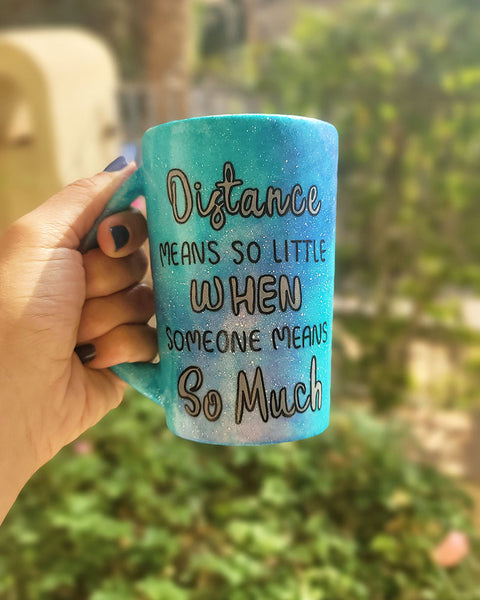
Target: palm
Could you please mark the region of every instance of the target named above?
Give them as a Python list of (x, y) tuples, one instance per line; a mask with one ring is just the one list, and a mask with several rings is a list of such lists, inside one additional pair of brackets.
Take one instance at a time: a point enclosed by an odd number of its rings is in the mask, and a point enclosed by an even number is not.
[[(146, 236), (146, 224), (142, 214), (128, 211), (107, 217), (100, 225), (97, 236), (100, 247), (84, 256), (76, 248), (115, 191), (136, 168), (131, 164), (118, 173), (100, 173), (91, 178), (75, 182), (11, 225), (0, 239), (0, 415), (0, 477), (4, 493), (0, 495), (0, 523), (21, 488), (36, 469), (120, 403), (125, 385), (107, 367), (127, 361), (150, 361), (156, 354), (156, 332), (146, 324), (155, 310), (151, 288), (140, 284), (149, 263), (140, 248)], [(119, 252), (111, 232), (118, 224), (131, 233)], [(88, 366), (83, 365), (74, 348), (86, 343), (93, 348)]]
[(24, 417), (34, 430), (42, 422), (41, 431), (35, 435), (35, 452), (41, 462), (45, 462), (61, 448), (95, 423), (120, 402), (124, 386), (109, 370), (94, 370), (84, 366), (73, 351), (76, 345), (77, 333), (85, 300), (85, 275), (82, 257), (78, 251), (62, 248), (51, 250), (35, 250), (36, 261), (27, 255), (17, 269), (18, 273), (30, 272), (29, 281), (35, 282), (31, 289), (25, 289), (25, 278), (15, 286), (18, 292), (30, 300), (24, 308), (23, 315), (25, 331), (18, 343), (28, 340), (17, 352), (24, 357), (25, 373), (37, 373), (33, 383), (36, 389), (44, 389), (48, 392), (40, 397), (33, 410), (30, 402), (26, 403)]

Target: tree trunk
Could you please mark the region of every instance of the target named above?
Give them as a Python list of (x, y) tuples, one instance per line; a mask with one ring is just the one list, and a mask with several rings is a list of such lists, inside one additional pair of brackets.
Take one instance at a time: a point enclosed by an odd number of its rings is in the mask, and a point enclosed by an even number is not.
[(148, 108), (150, 125), (187, 117), (189, 112), (188, 102), (191, 22), (191, 0), (143, 0), (144, 11), (145, 55), (146, 74), (149, 85), (149, 94), (150, 104)]

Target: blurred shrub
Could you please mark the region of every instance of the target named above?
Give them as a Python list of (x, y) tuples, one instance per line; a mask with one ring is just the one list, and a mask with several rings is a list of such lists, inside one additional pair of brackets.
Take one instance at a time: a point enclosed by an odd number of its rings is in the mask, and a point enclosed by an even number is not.
[(240, 0), (227, 0), (221, 3), (194, 3), (194, 7), (196, 11), (196, 19), (198, 22), (196, 25), (199, 30), (198, 51), (204, 58), (216, 53), (227, 52), (230, 48), (244, 43), (246, 35), (245, 10), (244, 3)]
[[(447, 315), (442, 307), (441, 298), (447, 293), (461, 301), (463, 292), (480, 293), (480, 238), (478, 234), (480, 181), (479, 105), (480, 89), (480, 11), (475, 0), (347, 0), (302, 13), (291, 37), (274, 46), (265, 46), (259, 54), (256, 89), (263, 95), (267, 111), (307, 115), (331, 121), (339, 129), (340, 146), (336, 291), (363, 299), (365, 324), (358, 336), (362, 347), (362, 375), (378, 408), (391, 406), (402, 400), (408, 382), (407, 361), (409, 344), (416, 336), (438, 332), (445, 338), (458, 315), (458, 302)], [(408, 311), (399, 312), (395, 300), (402, 300)]]
[(324, 435), (302, 442), (262, 447), (210, 447), (175, 438), (164, 426), (162, 409), (133, 394), (121, 407), (41, 470), (28, 485), (0, 531), (0, 599), (5, 600), (161, 600), (258, 600), (384, 600), (480, 600), (480, 571), (472, 556), (454, 570), (447, 572), (434, 565), (429, 556), (433, 547), (451, 528), (468, 531), (468, 500), (448, 479), (407, 459), (400, 429), (395, 423), (386, 426), (359, 410), (351, 414), (336, 412), (332, 426)]

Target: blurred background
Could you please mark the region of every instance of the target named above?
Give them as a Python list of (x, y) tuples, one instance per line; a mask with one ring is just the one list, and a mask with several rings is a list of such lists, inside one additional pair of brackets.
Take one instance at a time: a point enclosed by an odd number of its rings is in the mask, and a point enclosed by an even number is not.
[(102, 169), (120, 153), (141, 161), (139, 141), (146, 127), (174, 119), (209, 114), (248, 112), (294, 113), (331, 121), (339, 130), (340, 148), (332, 422), (325, 434), (311, 440), (262, 448), (215, 448), (180, 440), (164, 428), (163, 411), (132, 391), (120, 408), (61, 453), (32, 479), (4, 523), (0, 535), (0, 599), (193, 600), (454, 600), (480, 600), (479, 526), (480, 522), (480, 28), (480, 12), (477, 0), (136, 0), (68, 0), (0, 0), (0, 229), (68, 182)]

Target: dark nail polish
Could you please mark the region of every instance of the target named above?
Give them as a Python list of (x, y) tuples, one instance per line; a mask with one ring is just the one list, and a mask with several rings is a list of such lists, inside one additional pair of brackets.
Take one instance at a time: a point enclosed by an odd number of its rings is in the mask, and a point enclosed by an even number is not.
[(115, 225), (117, 226), (110, 227), (110, 231), (115, 244), (115, 250), (117, 251), (123, 247), (128, 243), (130, 235), (128, 229), (123, 225)]
[(79, 357), (82, 363), (85, 364), (89, 362), (95, 358), (96, 354), (96, 350), (94, 345), (90, 343), (86, 343), (88, 344), (79, 345), (75, 347), (75, 351)]
[(128, 163), (127, 162), (124, 156), (119, 156), (108, 165), (107, 166), (104, 170), (104, 171), (109, 172), (113, 172), (118, 171), (126, 167)]

